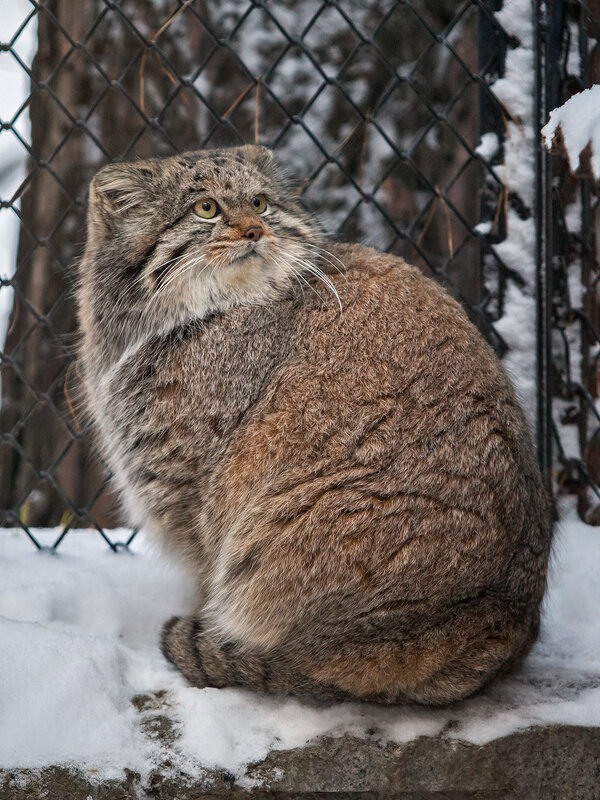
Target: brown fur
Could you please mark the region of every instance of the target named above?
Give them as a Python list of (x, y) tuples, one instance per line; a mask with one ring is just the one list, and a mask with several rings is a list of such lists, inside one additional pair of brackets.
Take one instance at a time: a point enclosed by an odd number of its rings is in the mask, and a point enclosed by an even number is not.
[[(114, 469), (133, 523), (145, 525), (182, 557), (199, 584), (195, 616), (169, 621), (163, 631), (163, 652), (195, 686), (237, 685), (268, 691), (393, 702), (447, 703), (467, 696), (524, 655), (536, 637), (551, 537), (550, 511), (522, 413), (500, 363), (457, 304), (440, 287), (400, 259), (357, 245), (323, 245), (316, 228), (296, 205), (269, 154), (261, 148), (241, 148), (119, 167), (118, 181), (101, 173), (92, 186), (88, 245), (81, 269), (80, 315), (84, 338), (82, 353), (89, 407), (97, 420), (105, 455)], [(190, 194), (188, 163), (223, 207), (222, 220), (209, 231), (201, 230), (203, 252), (237, 246), (246, 224), (257, 224), (248, 206), (250, 193), (264, 192), (273, 203), (272, 215), (261, 219), (272, 250), (239, 262), (226, 254), (218, 265), (220, 283), (211, 293), (197, 294), (194, 282), (207, 280), (195, 262), (149, 315), (155, 285), (148, 276), (163, 268), (147, 250), (180, 250), (197, 229), (181, 205)], [(294, 242), (296, 258), (319, 265), (339, 295), (343, 312), (326, 285), (282, 254), (286, 242)], [(284, 265), (296, 264), (303, 281), (289, 271), (283, 282)], [(273, 277), (268, 259), (280, 259), (281, 270)], [(122, 176), (131, 169), (134, 188)]]

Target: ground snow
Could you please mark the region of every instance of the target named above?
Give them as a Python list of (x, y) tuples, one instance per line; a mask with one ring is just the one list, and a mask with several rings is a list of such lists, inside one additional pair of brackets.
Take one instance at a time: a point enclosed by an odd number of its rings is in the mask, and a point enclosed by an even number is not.
[(550, 149), (557, 131), (561, 131), (571, 170), (575, 172), (579, 168), (581, 155), (588, 145), (591, 147), (591, 169), (595, 178), (600, 181), (600, 85), (596, 85), (573, 96), (564, 104), (551, 112), (549, 120), (542, 130), (546, 146)]
[(130, 701), (136, 695), (166, 690), (165, 703), (178, 735), (171, 754), (175, 768), (193, 775), (205, 767), (224, 768), (242, 778), (247, 764), (264, 758), (270, 750), (300, 747), (320, 735), (366, 734), (399, 743), (423, 735), (446, 735), (480, 744), (530, 725), (564, 722), (581, 725), (600, 725), (600, 630), (596, 603), (600, 590), (600, 531), (578, 521), (572, 508), (567, 508), (555, 550), (540, 640), (520, 670), (477, 697), (443, 710), (404, 707), (384, 708), (351, 703), (327, 704), (264, 696), (237, 689), (192, 689), (162, 657), (157, 646), (161, 623), (171, 615), (192, 609), (192, 587), (181, 570), (150, 550), (141, 536), (132, 545), (133, 553), (111, 553), (96, 532), (71, 532), (56, 555), (35, 551), (22, 532), (0, 534), (0, 670), (2, 735), (0, 739), (0, 768), (67, 764), (95, 770), (98, 777), (117, 776), (125, 766), (146, 775), (161, 763), (161, 745), (141, 732), (142, 715)]

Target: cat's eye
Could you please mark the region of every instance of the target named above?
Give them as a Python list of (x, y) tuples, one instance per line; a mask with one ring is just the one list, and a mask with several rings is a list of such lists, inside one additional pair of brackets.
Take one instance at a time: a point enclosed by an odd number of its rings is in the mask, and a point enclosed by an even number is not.
[(262, 214), (266, 211), (267, 207), (267, 202), (265, 197), (262, 193), (254, 197), (253, 197), (251, 202), (254, 209), (258, 214)]
[(214, 199), (210, 198), (206, 198), (195, 203), (194, 208), (194, 213), (202, 219), (209, 220), (216, 217), (220, 210), (218, 205)]

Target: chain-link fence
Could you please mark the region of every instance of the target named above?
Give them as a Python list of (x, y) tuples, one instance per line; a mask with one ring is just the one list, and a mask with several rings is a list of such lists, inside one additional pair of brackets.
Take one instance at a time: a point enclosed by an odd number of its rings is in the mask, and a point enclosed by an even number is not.
[[(554, 441), (563, 466), (559, 486), (570, 488), (584, 475), (594, 490), (600, 467), (595, 387), (597, 263), (593, 238), (594, 200), (590, 184), (577, 185), (553, 164), (559, 183), (551, 183), (548, 164), (537, 144), (531, 146), (531, 185), (553, 184), (554, 211), (542, 220), (541, 205), (524, 199), (507, 178), (505, 144), (536, 122), (512, 107), (503, 72), (512, 52), (531, 52), (531, 82), (538, 75), (537, 98), (552, 84), (553, 97), (563, 96), (592, 80), (597, 63), (598, 14), (584, 3), (541, 3), (530, 40), (507, 28), (499, 0), (347, 0), (335, 2), (279, 0), (14, 0), (20, 12), (5, 35), (0, 57), (29, 82), (27, 91), (1, 110), (0, 189), (3, 216), (19, 226), (17, 253), (3, 267), (0, 291), (11, 311), (2, 356), (0, 499), (4, 526), (19, 526), (37, 543), (34, 526), (57, 525), (57, 545), (74, 526), (96, 527), (109, 543), (119, 517), (105, 467), (78, 412), (75, 321), (72, 292), (76, 259), (82, 250), (87, 186), (94, 171), (107, 161), (256, 141), (274, 148), (282, 162), (301, 177), (301, 199), (333, 236), (365, 242), (402, 256), (442, 282), (464, 302), (471, 317), (502, 355), (510, 349), (501, 332), (507, 286), (534, 294), (504, 255), (510, 215), (532, 221), (553, 252), (537, 251), (538, 282), (554, 273), (554, 304), (550, 280), (543, 282), (548, 300), (529, 321), (534, 341), (537, 324), (538, 402), (538, 441), (543, 467), (550, 469), (551, 395), (561, 395), (555, 409)], [(580, 268), (586, 288), (582, 301), (571, 292)], [(563, 349), (550, 367), (551, 328)], [(567, 448), (565, 434), (576, 427), (580, 439)], [(35, 59), (29, 60), (23, 41), (34, 41)], [(5, 151), (16, 154), (5, 170), (1, 160)]]
[[(545, 157), (543, 186), (547, 186), (544, 214), (539, 224), (546, 244), (542, 265), (548, 277), (542, 312), (549, 333), (547, 346), (552, 360), (542, 392), (546, 393), (541, 406), (548, 409), (545, 415), (548, 423), (544, 433), (548, 440), (542, 444), (549, 456), (553, 453), (555, 489), (559, 492), (577, 493), (579, 514), (588, 522), (600, 524), (600, 374), (599, 370), (600, 340), (600, 266), (598, 245), (600, 241), (600, 209), (598, 187), (589, 175), (574, 177), (570, 172), (566, 158)], [(554, 5), (554, 15), (548, 19), (548, 34), (544, 43), (544, 82), (548, 109), (560, 105), (572, 95), (600, 81), (600, 2), (573, 1)]]

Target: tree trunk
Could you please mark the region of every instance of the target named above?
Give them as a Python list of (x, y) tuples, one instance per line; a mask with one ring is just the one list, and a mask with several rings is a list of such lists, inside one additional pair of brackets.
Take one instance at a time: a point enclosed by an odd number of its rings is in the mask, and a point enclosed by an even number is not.
[[(65, 519), (101, 485), (103, 479), (96, 463), (88, 463), (87, 449), (78, 433), (78, 424), (69, 411), (62, 388), (70, 360), (75, 326), (74, 306), (70, 294), (69, 265), (80, 247), (83, 217), (82, 190), (82, 131), (74, 129), (67, 113), (75, 114), (89, 86), (89, 72), (81, 60), (71, 58), (59, 71), (55, 68), (71, 49), (68, 40), (45, 13), (38, 14), (38, 51), (34, 60), (30, 108), (31, 116), (32, 155), (28, 165), (28, 182), (21, 198), (22, 224), (18, 248), (14, 299), (3, 360), (1, 426), (5, 435), (0, 456), (0, 487), (2, 507), (12, 510), (24, 524), (50, 524)], [(72, 40), (80, 39), (95, 10), (93, 0), (58, 0), (47, 5)], [(109, 520), (106, 514), (100, 514), (104, 522)]]

